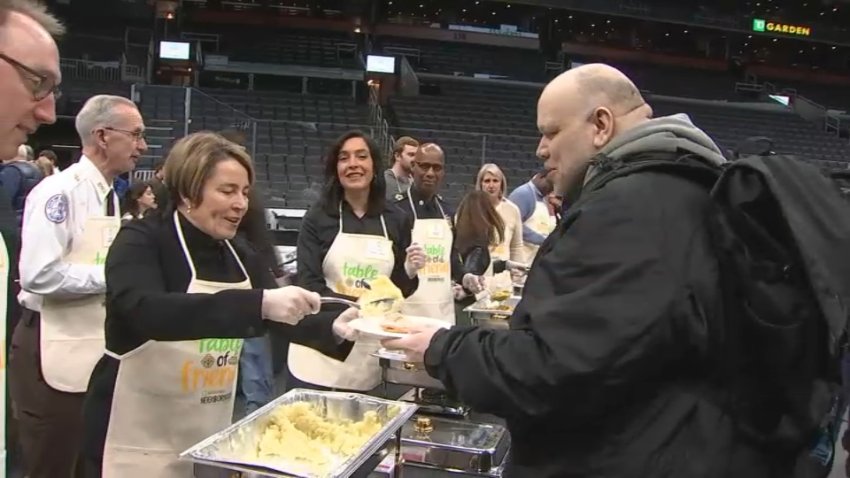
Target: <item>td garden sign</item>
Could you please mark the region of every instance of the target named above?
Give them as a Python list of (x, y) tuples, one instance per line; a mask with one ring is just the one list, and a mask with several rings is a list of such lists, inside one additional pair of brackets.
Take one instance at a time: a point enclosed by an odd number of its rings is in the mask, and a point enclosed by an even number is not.
[(757, 19), (753, 19), (752, 29), (754, 32), (771, 33), (784, 34), (801, 37), (807, 37), (811, 36), (811, 28), (806, 26), (796, 25), (774, 22), (756, 18)]

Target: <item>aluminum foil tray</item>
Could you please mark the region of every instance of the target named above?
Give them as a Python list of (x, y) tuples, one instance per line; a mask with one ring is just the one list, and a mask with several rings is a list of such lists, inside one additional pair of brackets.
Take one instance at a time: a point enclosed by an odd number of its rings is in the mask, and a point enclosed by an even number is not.
[[(351, 476), (367, 461), (385, 446), (417, 409), (416, 404), (386, 400), (359, 394), (338, 392), (324, 392), (302, 389), (294, 389), (239, 421), (181, 453), (180, 458), (194, 462), (220, 468), (237, 469), (275, 476), (288, 476), (304, 478), (331, 478)], [(248, 458), (257, 445), (271, 418), (271, 413), (279, 406), (299, 402), (310, 402), (320, 415), (331, 420), (344, 420), (361, 421), (366, 411), (376, 411), (384, 426), (363, 445), (357, 453), (344, 457), (326, 474), (316, 474), (307, 469), (303, 464), (278, 460), (271, 462)]]
[(509, 310), (501, 310), (489, 309), (485, 307), (487, 299), (480, 300), (462, 310), (468, 313), (474, 318), (486, 318), (494, 316), (510, 316), (513, 312), (516, 306), (520, 302), (520, 297), (512, 296), (502, 302), (509, 306)]

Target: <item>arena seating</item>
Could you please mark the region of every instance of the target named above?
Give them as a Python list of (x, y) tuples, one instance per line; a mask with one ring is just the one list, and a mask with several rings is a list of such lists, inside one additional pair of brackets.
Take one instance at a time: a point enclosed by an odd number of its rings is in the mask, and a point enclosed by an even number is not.
[(423, 40), (418, 40), (389, 37), (382, 37), (378, 48), (405, 48), (419, 51), (418, 55), (406, 55), (414, 68), (418, 71), (453, 75), (459, 73), (469, 77), (477, 73), (503, 76), (512, 79), (534, 81), (543, 81), (545, 77), (545, 60), (542, 54), (534, 50)]
[(118, 61), (125, 50), (124, 27), (112, 28), (106, 26), (97, 29), (97, 35), (79, 33), (74, 27), (69, 28), (69, 32), (60, 42), (59, 47), (64, 58), (72, 58), (93, 61)]
[[(440, 83), (441, 94), (392, 98), (390, 105), (399, 126), (393, 129), (394, 136), (408, 135), (437, 141), (444, 146), (448, 154), (449, 184), (461, 194), (465, 186), (473, 183), (478, 166), (483, 162), (493, 162), (502, 166), (512, 185), (525, 181), (540, 165), (534, 154), (539, 137), (536, 131), (536, 99), (540, 91), (536, 88), (501, 86), (447, 80)], [(775, 140), (775, 150), (780, 153), (797, 154), (817, 161), (820, 166), (832, 168), (847, 168), (847, 149), (841, 140), (824, 132), (790, 112), (759, 112), (732, 107), (727, 105), (692, 104), (648, 98), (657, 116), (683, 112), (689, 114), (696, 124), (708, 132), (723, 149), (734, 149), (745, 137), (766, 136)]]
[[(315, 200), (318, 185), (322, 183), (324, 152), (330, 142), (348, 129), (357, 128), (368, 130), (368, 112), (365, 107), (356, 105), (351, 97), (335, 95), (305, 95), (277, 92), (255, 92), (210, 89), (203, 92), (192, 90), (189, 131), (235, 129), (243, 131), (248, 145), (255, 145), (255, 158), (260, 185), (272, 205), (279, 205), (285, 199), (285, 204), (292, 207), (305, 207)], [(175, 136), (182, 136), (185, 98), (185, 90), (181, 88), (147, 86), (141, 90), (141, 108), (147, 124), (157, 120), (177, 119)]]
[(264, 29), (236, 29), (221, 26), (213, 27), (192, 27), (192, 31), (213, 33), (221, 35), (222, 40), (219, 53), (228, 55), (232, 61), (238, 61), (287, 65), (297, 65), (329, 67), (363, 68), (356, 54), (357, 48), (355, 40), (350, 34), (337, 32), (317, 32), (306, 30), (277, 30), (271, 31)]

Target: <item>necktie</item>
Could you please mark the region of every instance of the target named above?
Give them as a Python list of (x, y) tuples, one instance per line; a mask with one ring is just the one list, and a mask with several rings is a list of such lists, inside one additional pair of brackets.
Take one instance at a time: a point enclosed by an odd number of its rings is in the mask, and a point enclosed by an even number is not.
[(114, 190), (110, 189), (106, 197), (106, 215), (111, 217), (115, 216), (116, 210), (115, 212), (114, 195)]

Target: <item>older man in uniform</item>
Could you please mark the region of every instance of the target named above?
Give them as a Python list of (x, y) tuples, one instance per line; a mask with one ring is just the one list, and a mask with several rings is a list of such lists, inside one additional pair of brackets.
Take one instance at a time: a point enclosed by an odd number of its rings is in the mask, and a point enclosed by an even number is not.
[(24, 453), (29, 478), (68, 477), (73, 472), (82, 434), (82, 403), (91, 372), (104, 350), (105, 289), (104, 264), (108, 248), (120, 225), (120, 212), (112, 184), (116, 177), (133, 169), (140, 156), (147, 149), (143, 119), (133, 101), (118, 96), (98, 95), (88, 100), (76, 117), (76, 128), (82, 143), (82, 155), (79, 162), (41, 182), (28, 196), (25, 209), (20, 269), (22, 291), (18, 298), (24, 310), (13, 337), (14, 353), (10, 361), (10, 391), (20, 413)]
[(772, 478), (792, 476), (795, 455), (762, 448), (746, 438), (728, 405), (729, 389), (714, 380), (704, 351), (709, 347), (706, 330), (721, 321), (723, 310), (718, 262), (708, 228), (712, 198), (703, 186), (683, 177), (656, 171), (618, 177), (599, 189), (582, 190), (587, 181), (599, 172), (594, 157), (626, 162), (636, 157), (675, 161), (686, 155), (717, 166), (725, 161), (720, 149), (684, 115), (652, 119), (652, 112), (631, 80), (611, 66), (595, 64), (572, 69), (548, 84), (538, 101), (538, 127), (542, 136), (537, 152), (547, 169), (553, 169), (555, 189), (571, 205), (562, 222), (541, 247), (526, 284), (524, 297), (512, 314), (509, 331), (457, 326), (449, 330), (430, 329), (384, 344), (390, 348), (407, 350), (410, 360), (423, 361), (428, 372), (474, 409), (505, 417), (513, 441), (505, 477), (643, 478), (668, 477), (708, 478), (723, 477)]

